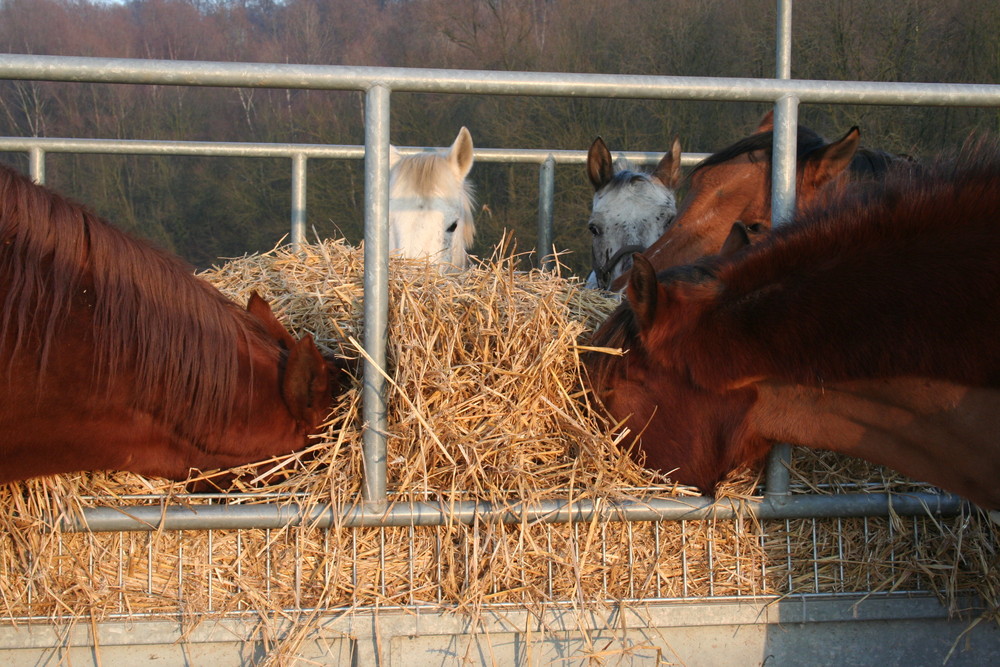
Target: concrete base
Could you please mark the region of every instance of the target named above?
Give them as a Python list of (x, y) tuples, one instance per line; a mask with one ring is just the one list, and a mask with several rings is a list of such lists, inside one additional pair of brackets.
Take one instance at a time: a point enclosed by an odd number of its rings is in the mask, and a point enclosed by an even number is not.
[(954, 667), (1000, 664), (1000, 627), (993, 623), (948, 618), (947, 611), (931, 598), (799, 598), (780, 601), (724, 601), (655, 603), (579, 613), (567, 608), (549, 609), (538, 615), (516, 608), (484, 611), (477, 621), (464, 614), (411, 610), (355, 611), (296, 623), (286, 620), (270, 623), (228, 619), (205, 621), (191, 628), (172, 621), (113, 622), (57, 626), (42, 622), (17, 626), (0, 626), (0, 664), (15, 666), (71, 665), (181, 665), (221, 667), (261, 664), (340, 664), (418, 667), (462, 664), (535, 665), (583, 665), (592, 657), (600, 664), (629, 665), (683, 664), (692, 667), (703, 665), (875, 665), (879, 667), (947, 664)]

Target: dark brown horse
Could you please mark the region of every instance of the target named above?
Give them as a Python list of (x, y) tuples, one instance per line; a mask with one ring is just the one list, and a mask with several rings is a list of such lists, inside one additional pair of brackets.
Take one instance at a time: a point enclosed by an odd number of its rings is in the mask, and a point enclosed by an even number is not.
[[(643, 253), (657, 270), (692, 263), (701, 257), (718, 253), (734, 222), (743, 222), (754, 240), (765, 235), (771, 226), (771, 188), (773, 121), (770, 113), (764, 117), (755, 133), (706, 158), (690, 174), (687, 191), (674, 220), (663, 235)], [(831, 187), (860, 178), (880, 176), (891, 166), (907, 159), (884, 152), (860, 147), (860, 131), (854, 127), (837, 141), (829, 142), (807, 127), (799, 126), (797, 136), (796, 208), (804, 209)], [(612, 286), (616, 291), (624, 288), (627, 276), (621, 276)]]
[(297, 342), (277, 321), (265, 301), (254, 295), (245, 311), (195, 275), (184, 262), (123, 233), (88, 211), (5, 167), (0, 169), (0, 483), (71, 471), (123, 470), (181, 481), (194, 469), (227, 468), (302, 449), (330, 410), (332, 389), (339, 385), (335, 367), (325, 362), (309, 335)]
[(1000, 149), (993, 142), (965, 149), (955, 162), (894, 170), (882, 181), (872, 181), (848, 189), (730, 257), (718, 256), (656, 274), (652, 263), (638, 255), (627, 288), (628, 299), (595, 334), (594, 345), (625, 349), (624, 356), (592, 355), (588, 360), (592, 387), (611, 415), (637, 433), (646, 464), (708, 492), (732, 469), (761, 460), (775, 441), (832, 450), (874, 461), (962, 495), (987, 508), (1000, 508), (1000, 258)]

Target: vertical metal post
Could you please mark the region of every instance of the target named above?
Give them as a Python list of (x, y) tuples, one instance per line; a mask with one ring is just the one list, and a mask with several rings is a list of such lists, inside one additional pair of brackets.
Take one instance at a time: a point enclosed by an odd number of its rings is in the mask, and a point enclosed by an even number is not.
[(387, 87), (377, 85), (367, 90), (365, 104), (365, 202), (364, 341), (365, 349), (369, 358), (364, 363), (362, 398), (364, 426), (363, 435), (364, 482), (363, 497), (366, 502), (381, 505), (385, 503), (386, 496), (387, 382), (382, 374), (386, 368), (386, 350), (388, 322), (388, 190), (390, 91)]
[(298, 252), (305, 239), (305, 235), (307, 180), (307, 156), (303, 153), (296, 153), (292, 156), (291, 199), (291, 224), (290, 241), (294, 252)]
[(772, 158), (772, 208), (771, 217), (772, 225), (777, 226), (788, 222), (794, 217), (796, 197), (796, 173), (797, 125), (798, 99), (790, 96), (780, 98), (775, 104)]
[[(798, 99), (791, 96), (784, 96), (775, 102), (772, 156), (772, 226), (778, 226), (791, 220), (795, 211), (797, 127)], [(779, 443), (773, 449), (767, 461), (766, 474), (766, 495), (773, 502), (783, 502), (789, 492), (789, 475), (788, 466), (791, 456), (791, 446), (785, 443)], [(791, 76), (791, 36), (792, 0), (778, 0), (776, 34), (776, 78), (788, 80)]]
[(542, 270), (552, 270), (555, 263), (553, 257), (553, 220), (554, 198), (554, 178), (555, 160), (551, 155), (540, 165), (539, 180), (538, 228), (537, 251), (538, 267)]
[(45, 181), (45, 151), (39, 147), (34, 147), (29, 150), (29, 171), (32, 181), (40, 185), (44, 185)]
[(777, 0), (777, 24), (776, 33), (777, 37), (776, 60), (776, 79), (791, 79), (791, 66), (792, 0)]

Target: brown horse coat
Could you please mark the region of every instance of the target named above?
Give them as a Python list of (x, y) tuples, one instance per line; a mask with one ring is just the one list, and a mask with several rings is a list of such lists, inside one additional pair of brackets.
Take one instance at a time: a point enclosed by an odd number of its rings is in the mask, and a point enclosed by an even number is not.
[[(691, 263), (702, 257), (718, 253), (734, 222), (740, 221), (751, 230), (751, 239), (760, 239), (771, 226), (771, 186), (773, 123), (770, 112), (764, 118), (755, 133), (708, 157), (691, 172), (686, 193), (674, 221), (662, 236), (643, 253), (657, 271)], [(855, 126), (837, 141), (829, 142), (807, 127), (799, 126), (796, 141), (796, 208), (801, 211), (830, 189), (858, 179), (881, 176), (893, 165), (908, 159), (881, 151), (860, 147), (860, 131)], [(623, 289), (628, 276), (621, 276), (613, 285), (613, 289)]]
[(336, 379), (309, 336), (297, 342), (278, 324), (264, 300), (252, 299), (247, 312), (196, 276), (185, 263), (117, 230), (85, 208), (67, 200), (5, 167), (0, 172), (0, 483), (69, 471), (119, 469), (180, 480), (193, 469), (227, 468), (303, 448), (329, 410)]
[(966, 149), (956, 162), (943, 162), (924, 170), (900, 167), (882, 182), (869, 182), (846, 191), (749, 248), (658, 274), (649, 261), (638, 260), (627, 287), (628, 300), (595, 334), (594, 345), (626, 348), (625, 356), (600, 355), (589, 359), (592, 387), (613, 416), (641, 435), (640, 447), (648, 464), (709, 492), (732, 468), (761, 460), (774, 440), (845, 452), (893, 467), (914, 477), (937, 484), (990, 508), (1000, 507), (1000, 265), (1000, 152), (992, 142)]

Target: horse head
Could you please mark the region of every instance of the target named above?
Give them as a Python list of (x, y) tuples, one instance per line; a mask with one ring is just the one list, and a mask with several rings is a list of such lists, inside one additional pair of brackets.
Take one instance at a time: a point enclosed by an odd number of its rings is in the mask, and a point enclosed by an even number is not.
[(681, 149), (679, 139), (675, 137), (670, 151), (663, 156), (653, 171), (649, 173), (636, 170), (626, 159), (613, 160), (610, 152), (602, 138), (597, 137), (588, 151), (587, 173), (595, 191), (588, 228), (592, 235), (592, 265), (598, 288), (608, 289), (614, 280), (630, 269), (632, 253), (643, 251), (662, 236), (676, 215), (677, 208), (675, 190), (680, 180), (680, 165)]
[[(741, 221), (750, 227), (766, 230), (771, 226), (771, 161), (773, 134), (773, 120), (770, 112), (762, 120), (755, 133), (708, 157), (690, 173), (688, 189), (673, 224), (644, 254), (658, 270), (689, 263), (719, 251), (734, 221)], [(838, 140), (829, 142), (808, 128), (799, 125), (797, 140), (796, 208), (801, 209), (809, 205), (831, 185), (842, 182), (847, 174), (880, 175), (898, 158), (883, 152), (859, 148), (860, 132), (856, 126)], [(614, 287), (622, 288), (625, 282), (622, 278)]]
[(328, 412), (334, 396), (343, 386), (342, 369), (338, 362), (325, 360), (309, 333), (297, 341), (276, 318), (270, 306), (257, 292), (253, 290), (248, 301), (247, 311), (257, 319), (287, 354), (280, 382), (281, 396), (291, 415), (304, 433), (313, 434)]
[(634, 438), (629, 451), (644, 466), (662, 471), (679, 483), (693, 485), (710, 494), (720, 480), (739, 463), (759, 460), (766, 452), (769, 443), (746, 432), (746, 423), (756, 395), (751, 388), (720, 389), (700, 385), (688, 372), (688, 332), (697, 324), (706, 304), (716, 296), (720, 286), (708, 264), (679, 267), (658, 276), (648, 259), (637, 253), (629, 276), (625, 300), (594, 335), (594, 346), (620, 348), (624, 354), (589, 353), (586, 359), (589, 381), (595, 396), (614, 421), (628, 428)]
[(426, 257), (442, 264), (464, 269), (468, 260), (468, 249), (474, 240), (475, 228), (472, 214), (473, 206), (472, 188), (466, 179), (474, 163), (472, 136), (464, 126), (448, 150), (403, 156), (392, 146), (390, 152), (389, 249), (406, 258)]
[(72, 471), (121, 470), (178, 480), (185, 480), (193, 469), (230, 468), (305, 449), (332, 407), (334, 390), (342, 389), (340, 370), (325, 361), (309, 335), (297, 341), (275, 318), (267, 303), (255, 295), (245, 311), (198, 276), (185, 262), (113, 227), (94, 213), (8, 169), (0, 168), (0, 191), (20, 205), (0, 209), (0, 235), (9, 240), (0, 254), (0, 347), (6, 352), (5, 378), (0, 381), (0, 433), (4, 433), (5, 461), (0, 470), (0, 483)]

